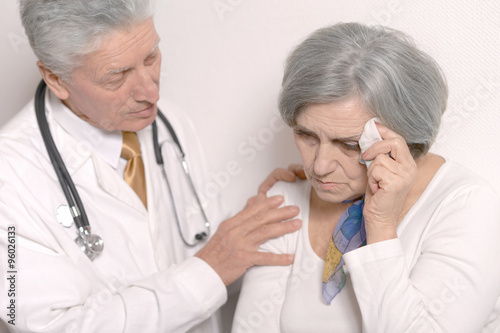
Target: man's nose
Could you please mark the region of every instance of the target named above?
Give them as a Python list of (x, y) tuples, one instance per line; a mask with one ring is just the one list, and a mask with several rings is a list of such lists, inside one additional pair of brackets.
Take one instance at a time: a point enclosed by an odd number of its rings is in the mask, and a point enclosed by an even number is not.
[(154, 74), (152, 69), (145, 68), (137, 69), (137, 74), (135, 78), (135, 83), (132, 94), (133, 98), (138, 102), (145, 101), (152, 103), (156, 103), (159, 99), (159, 87), (158, 76)]

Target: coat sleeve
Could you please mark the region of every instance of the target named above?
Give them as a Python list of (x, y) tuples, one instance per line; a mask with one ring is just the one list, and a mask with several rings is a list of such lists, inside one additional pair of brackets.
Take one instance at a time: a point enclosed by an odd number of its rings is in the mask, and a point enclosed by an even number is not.
[[(7, 323), (14, 319), (8, 326), (12, 331), (30, 332), (184, 332), (211, 316), (227, 299), (226, 288), (217, 274), (203, 261), (197, 258), (191, 258), (139, 281), (128, 281), (126, 276), (117, 277), (115, 281), (97, 282), (88, 260), (80, 260), (70, 257), (62, 249), (63, 244), (57, 244), (50, 237), (50, 230), (43, 230), (50, 223), (44, 223), (30, 205), (23, 200), (13, 187), (7, 184), (0, 179), (0, 232), (1, 274), (0, 291), (3, 310), (12, 298), (15, 303), (14, 316), (7, 316), (7, 311), (0, 311), (0, 318)], [(14, 231), (15, 235), (15, 254), (13, 266), (9, 268), (7, 258), (9, 243), (9, 232)], [(14, 287), (6, 277), (14, 278)], [(11, 297), (7, 297), (10, 288), (14, 293)]]
[[(136, 269), (132, 277), (125, 268), (103, 273), (92, 264), (75, 245), (73, 232), (68, 238), (69, 233), (55, 220), (54, 211), (59, 200), (50, 200), (46, 198), (60, 197), (60, 202), (65, 202), (55, 178), (47, 174), (48, 159), (44, 152), (43, 145), (39, 146), (38, 128), (31, 109), (22, 118), (16, 117), (6, 132), (1, 132), (0, 138), (0, 306), (5, 309), (12, 298), (15, 302), (15, 325), (7, 324), (9, 328), (22, 332), (185, 332), (211, 316), (227, 300), (227, 291), (219, 276), (203, 260), (193, 257), (182, 261), (183, 254), (176, 254), (178, 263), (161, 270), (139, 276)], [(5, 275), (10, 271), (7, 259), (9, 226), (15, 228), (15, 296), (6, 298), (10, 286)], [(197, 156), (201, 150), (199, 142), (193, 140), (185, 148), (191, 156)], [(121, 232), (121, 225), (117, 222), (115, 237), (128, 236), (125, 231)], [(0, 318), (7, 323), (12, 319), (2, 309)], [(179, 124), (179, 132), (187, 136), (192, 133)], [(124, 261), (135, 256), (124, 252), (119, 260)], [(211, 207), (214, 216), (219, 216), (219, 206)], [(145, 258), (148, 268), (155, 258)], [(196, 173), (195, 180), (201, 181)], [(102, 207), (102, 212), (110, 207)], [(143, 263), (130, 263), (139, 266)], [(114, 223), (108, 219), (105, 223)]]
[(413, 265), (405, 261), (403, 248), (399, 238), (369, 245), (345, 254), (344, 259), (349, 270), (358, 302), (361, 310), (364, 332), (480, 332), (486, 325), (500, 293), (500, 241), (500, 213), (495, 195), (487, 188), (476, 186), (459, 192), (447, 198), (433, 216), (433, 222), (428, 229), (417, 262)]

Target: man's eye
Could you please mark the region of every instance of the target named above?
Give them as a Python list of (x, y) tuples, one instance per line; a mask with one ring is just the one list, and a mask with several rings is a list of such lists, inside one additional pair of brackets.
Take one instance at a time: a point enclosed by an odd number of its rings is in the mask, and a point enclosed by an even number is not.
[(158, 53), (154, 53), (152, 54), (146, 58), (145, 63), (146, 65), (150, 65), (154, 63), (158, 56)]
[(118, 74), (114, 77), (107, 81), (106, 84), (109, 87), (115, 87), (119, 86), (123, 83), (125, 78), (125, 74), (123, 73), (119, 73), (121, 74)]

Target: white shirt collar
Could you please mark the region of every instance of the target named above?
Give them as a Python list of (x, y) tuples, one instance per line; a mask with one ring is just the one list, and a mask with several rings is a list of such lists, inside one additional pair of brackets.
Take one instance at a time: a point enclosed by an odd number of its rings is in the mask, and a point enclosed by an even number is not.
[(50, 97), (50, 103), (54, 119), (59, 123), (62, 128), (75, 138), (83, 142), (95, 153), (115, 169), (119, 166), (123, 137), (121, 131), (108, 131), (95, 127), (79, 117), (71, 111), (68, 107), (64, 105), (62, 101), (49, 91)]

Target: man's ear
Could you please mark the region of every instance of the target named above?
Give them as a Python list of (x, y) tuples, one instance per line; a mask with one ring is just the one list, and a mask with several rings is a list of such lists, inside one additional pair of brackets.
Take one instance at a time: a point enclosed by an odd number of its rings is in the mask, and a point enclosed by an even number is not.
[(51, 90), (59, 99), (64, 100), (68, 99), (69, 95), (69, 92), (66, 87), (67, 85), (59, 76), (54, 73), (49, 69), (40, 61), (38, 60), (37, 65), (42, 76), (47, 85)]

